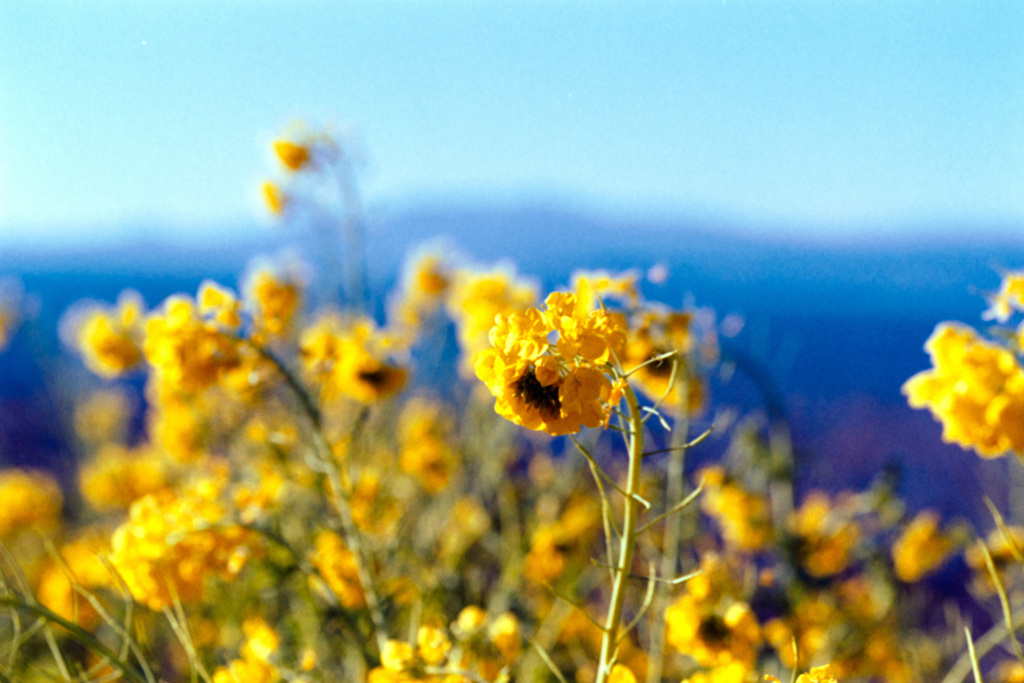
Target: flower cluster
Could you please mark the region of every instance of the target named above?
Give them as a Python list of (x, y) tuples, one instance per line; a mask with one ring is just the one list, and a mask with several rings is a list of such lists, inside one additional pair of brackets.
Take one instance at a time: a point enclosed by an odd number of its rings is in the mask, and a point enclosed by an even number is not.
[(407, 374), (403, 368), (388, 362), (384, 353), (389, 345), (388, 339), (379, 332), (370, 320), (360, 319), (350, 322), (328, 314), (301, 333), (300, 350), (305, 368), (321, 388), (321, 395), (326, 400), (350, 398), (363, 403), (371, 403), (393, 394), (404, 386)]
[(213, 476), (199, 481), (179, 495), (148, 495), (132, 503), (128, 520), (113, 533), (111, 563), (124, 580), (135, 599), (153, 609), (159, 610), (169, 606), (179, 599), (186, 602), (195, 602), (203, 598), (207, 577), (218, 576), (226, 580), (237, 576), (250, 556), (258, 549), (258, 541), (250, 531), (227, 519), (225, 506), (219, 500), (224, 484), (221, 477)]
[(665, 615), (668, 626), (667, 639), (672, 646), (691, 657), (701, 666), (716, 669), (721, 668), (742, 670), (744, 677), (753, 670), (762, 636), (758, 620), (750, 606), (741, 596), (742, 584), (734, 568), (729, 567), (722, 559), (714, 555), (706, 555), (702, 561), (700, 574), (687, 582), (686, 591), (671, 604)]
[[(617, 402), (609, 370), (615, 356), (622, 352), (626, 338), (624, 322), (621, 317), (602, 310), (589, 312), (579, 306), (573, 294), (555, 292), (546, 299), (544, 311), (532, 307), (523, 313), (499, 314), (490, 335), (492, 348), (481, 352), (476, 361), (476, 373), (497, 399), (495, 409), (498, 414), (522, 426), (556, 435), (578, 432), (583, 427), (599, 427), (605, 423)], [(555, 342), (548, 342), (551, 335), (557, 336)]]
[(63, 500), (61, 489), (53, 477), (42, 471), (11, 468), (0, 471), (0, 500), (4, 501), (0, 509), (0, 541), (28, 531), (44, 534), (51, 534), (59, 527)]
[(247, 638), (240, 651), (241, 657), (224, 667), (219, 667), (212, 675), (212, 683), (277, 683), (282, 675), (270, 659), (279, 646), (279, 636), (264, 620), (257, 618), (250, 618), (243, 623), (243, 630)]
[(984, 457), (995, 457), (1011, 451), (1024, 455), (1024, 371), (1014, 353), (1004, 347), (981, 338), (974, 330), (960, 325), (942, 324), (937, 327), (925, 346), (931, 357), (933, 369), (919, 373), (905, 383), (902, 389), (912, 407), (928, 407), (943, 424), (943, 439), (975, 450)]
[(77, 342), (87, 366), (101, 376), (116, 377), (137, 368), (143, 359), (142, 342), (144, 334), (144, 313), (141, 298), (138, 294), (129, 291), (122, 294), (116, 308), (112, 310), (97, 308), (86, 314), (78, 329)]

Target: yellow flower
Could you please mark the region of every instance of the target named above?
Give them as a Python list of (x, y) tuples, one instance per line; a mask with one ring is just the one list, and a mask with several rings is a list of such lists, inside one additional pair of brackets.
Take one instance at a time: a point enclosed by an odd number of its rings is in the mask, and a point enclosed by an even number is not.
[(452, 630), (458, 639), (463, 640), (467, 640), (471, 638), (481, 631), (486, 623), (487, 619), (487, 612), (480, 607), (475, 605), (471, 605), (462, 609), (456, 620), (452, 625)]
[(74, 426), (76, 434), (82, 441), (92, 446), (121, 440), (125, 433), (132, 406), (129, 397), (122, 391), (115, 389), (106, 389), (93, 392), (83, 401), (74, 407)]
[(422, 399), (415, 399), (406, 404), (399, 421), (399, 443), (400, 451), (399, 466), (405, 472), (413, 475), (428, 492), (435, 493), (447, 486), (453, 465), (454, 455), (448, 440), (450, 426), (444, 422), (441, 405)]
[(133, 502), (146, 495), (157, 493), (167, 487), (168, 479), (165, 462), (151, 448), (145, 447), (130, 450), (115, 444), (109, 444), (101, 448), (95, 459), (84, 466), (81, 473), (81, 490), (83, 498), (96, 510), (103, 511), (114, 509), (127, 510)]
[(279, 215), (283, 213), (287, 205), (289, 200), (286, 194), (276, 185), (269, 181), (264, 181), (261, 186), (261, 195), (265, 205), (270, 212), (275, 215)]
[(116, 310), (96, 309), (87, 314), (77, 330), (77, 343), (86, 365), (94, 372), (104, 377), (117, 377), (137, 367), (142, 360), (143, 308), (140, 295), (131, 291), (126, 291), (120, 296)]
[(388, 640), (385, 644), (381, 652), (381, 663), (383, 667), (391, 671), (398, 672), (408, 671), (414, 665), (416, 658), (416, 654), (411, 645), (405, 642), (394, 640)]
[(433, 626), (420, 626), (417, 635), (418, 655), (428, 665), (439, 665), (444, 662), (452, 646), (443, 629)]
[(754, 551), (764, 548), (772, 540), (772, 533), (770, 509), (766, 500), (744, 489), (740, 483), (729, 478), (721, 467), (707, 467), (699, 473), (698, 478), (703, 480), (705, 488), (701, 497), (701, 507), (704, 512), (716, 520), (722, 531), (722, 538), (728, 546), (745, 551)]
[(666, 610), (665, 617), (667, 624), (666, 641), (679, 651), (690, 656), (702, 666), (717, 668), (736, 662), (749, 669), (754, 665), (762, 638), (760, 626), (749, 604), (738, 596), (739, 582), (727, 565), (717, 556), (709, 554), (702, 559), (700, 574), (686, 584), (686, 592), (678, 597)]
[(404, 386), (407, 374), (403, 368), (385, 362), (382, 358), (386, 342), (369, 320), (358, 320), (346, 325), (336, 317), (324, 316), (301, 334), (300, 347), (305, 367), (318, 380), (325, 400), (347, 397), (365, 403), (372, 403), (394, 394)]
[(569, 504), (560, 518), (555, 521), (541, 524), (531, 535), (531, 547), (525, 559), (523, 574), (529, 580), (538, 584), (549, 583), (561, 576), (567, 565), (570, 554), (576, 553), (580, 550), (588, 548), (600, 519), (600, 513), (594, 502), (588, 499), (576, 499)]
[(639, 299), (637, 287), (638, 274), (635, 270), (614, 275), (606, 271), (575, 271), (572, 276), (571, 286), (581, 307), (585, 310), (594, 310), (600, 307), (601, 303), (609, 299), (614, 299), (628, 304), (637, 305)]
[(760, 630), (756, 617), (748, 604), (736, 601), (727, 601), (717, 604), (702, 603), (689, 594), (683, 594), (666, 611), (665, 618), (668, 624), (667, 641), (679, 651), (692, 657), (703, 666), (719, 667), (735, 661), (747, 666), (753, 666), (761, 639)]
[(1005, 274), (999, 291), (989, 297), (990, 307), (981, 317), (985, 320), (995, 320), (1004, 324), (1010, 317), (1014, 311), (1024, 310), (1024, 272), (1016, 271)]
[(278, 337), (287, 334), (291, 329), (301, 305), (301, 286), (297, 278), (282, 277), (268, 270), (259, 270), (251, 278), (248, 284), (248, 296), (252, 303), (254, 326), (257, 333), (264, 333), (271, 337)]
[(654, 400), (664, 400), (664, 406), (670, 409), (684, 408), (691, 413), (696, 413), (701, 409), (705, 400), (703, 382), (696, 373), (690, 357), (698, 344), (692, 329), (693, 317), (689, 312), (667, 311), (652, 308), (643, 311), (632, 319), (628, 343), (622, 361), (626, 369), (636, 369), (634, 375), (639, 389)]
[(114, 578), (100, 557), (97, 548), (102, 548), (102, 540), (89, 537), (68, 544), (61, 548), (60, 553), (64, 566), (53, 562), (44, 569), (40, 577), (37, 595), (41, 603), (66, 619), (74, 620), (77, 614), (76, 623), (85, 628), (89, 629), (99, 623), (100, 616), (86, 599), (78, 593), (71, 580), (81, 588), (92, 592), (99, 587), (113, 584)]
[(903, 582), (916, 582), (944, 563), (953, 550), (953, 541), (939, 531), (939, 514), (929, 511), (925, 511), (916, 516), (893, 545), (892, 550), (895, 574)]
[(449, 313), (455, 321), (459, 340), (463, 354), (463, 369), (472, 371), (475, 366), (478, 354), (489, 347), (489, 333), (498, 314), (506, 315), (515, 311), (523, 311), (535, 304), (538, 296), (536, 287), (528, 282), (517, 280), (515, 274), (499, 270), (481, 273), (465, 271), (458, 272), (448, 294), (447, 305)]
[(301, 170), (311, 161), (311, 155), (309, 147), (286, 140), (277, 140), (272, 143), (272, 147), (275, 154), (281, 162), (289, 171), (296, 172)]
[(197, 297), (200, 314), (207, 315), (212, 314), (214, 319), (223, 326), (230, 328), (238, 328), (241, 324), (240, 313), (241, 305), (234, 293), (212, 281), (204, 281), (200, 286)]
[(488, 635), (491, 641), (501, 654), (505, 664), (509, 665), (515, 661), (520, 651), (521, 643), (521, 630), (518, 618), (509, 611), (496, 617), (489, 627)]
[(902, 390), (913, 408), (927, 407), (943, 425), (943, 440), (973, 449), (983, 457), (997, 457), (1011, 450), (1019, 454), (1024, 453), (1024, 371), (1012, 352), (978, 337), (973, 329), (944, 322), (938, 326), (925, 345), (933, 364), (933, 369), (916, 374), (904, 384)]
[(243, 624), (243, 630), (247, 639), (241, 651), (244, 659), (268, 661), (271, 655), (279, 646), (279, 638), (275, 630), (270, 627), (263, 619), (255, 617), (246, 620)]
[(172, 604), (176, 596), (186, 603), (203, 599), (205, 578), (216, 575), (228, 580), (237, 576), (251, 554), (257, 550), (256, 539), (253, 533), (237, 525), (225, 522), (225, 510), (218, 500), (224, 484), (221, 474), (201, 479), (177, 496), (167, 493), (145, 496), (132, 504), (128, 520), (115, 530), (112, 539), (111, 562), (123, 579), (136, 600), (157, 611)]
[(827, 495), (819, 491), (814, 491), (807, 496), (800, 508), (792, 513), (789, 524), (800, 543), (798, 554), (805, 569), (812, 577), (824, 577), (836, 574), (844, 570), (850, 563), (853, 551), (860, 538), (860, 530), (856, 523), (845, 516), (842, 510), (835, 508)]
[(311, 561), (341, 604), (350, 609), (359, 608), (365, 605), (365, 597), (361, 586), (357, 561), (353, 552), (348, 549), (339, 535), (331, 531), (322, 531), (315, 539), (315, 550)]
[(54, 478), (45, 472), (32, 470), (11, 468), (0, 471), (0, 501), (4, 501), (0, 508), (0, 539), (6, 539), (26, 531), (31, 531), (48, 535), (56, 532), (60, 525), (63, 497), (59, 486)]
[[(226, 371), (240, 364), (240, 341), (221, 329), (216, 323), (204, 320), (190, 300), (181, 296), (172, 296), (165, 301), (162, 313), (153, 315), (146, 323), (144, 350), (147, 359), (157, 376), (158, 381), (185, 392), (196, 392), (215, 384)], [(232, 300), (212, 286), (206, 286), (202, 291), (202, 308), (230, 318)]]
[(636, 683), (636, 678), (632, 671), (622, 664), (615, 664), (612, 669), (608, 677), (608, 683)]
[[(524, 312), (497, 316), (490, 334), (492, 347), (478, 354), (475, 372), (496, 398), (495, 411), (518, 425), (556, 435), (578, 432), (583, 427), (595, 428), (604, 425), (609, 411), (612, 385), (604, 367), (610, 356), (622, 348), (625, 338), (623, 321), (602, 311), (582, 312), (576, 306), (574, 294), (555, 293), (548, 297), (546, 310), (529, 309)], [(548, 342), (549, 335), (557, 332), (559, 339), (553, 346)]]

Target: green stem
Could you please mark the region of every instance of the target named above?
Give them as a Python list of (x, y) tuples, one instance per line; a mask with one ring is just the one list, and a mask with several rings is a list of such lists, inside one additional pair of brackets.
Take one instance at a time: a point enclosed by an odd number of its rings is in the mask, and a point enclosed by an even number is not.
[(374, 627), (378, 650), (382, 652), (388, 639), (386, 624), (374, 578), (370, 568), (369, 557), (358, 528), (354, 521), (346, 489), (343, 485), (341, 471), (323, 429), (321, 412), (300, 381), (276, 355), (264, 347), (255, 346), (262, 356), (273, 364), (297, 398), (312, 426), (314, 448), (326, 471), (331, 498), (338, 512), (345, 541), (355, 558), (357, 572), (370, 617)]
[(621, 543), (608, 612), (603, 634), (596, 683), (606, 683), (617, 654), (625, 595), (636, 544), (639, 504), (638, 499), (643, 449), (642, 416), (636, 396), (628, 383), (624, 393), (629, 410), (629, 459)]
[(58, 615), (40, 604), (23, 602), (17, 599), (2, 595), (0, 599), (0, 605), (26, 612), (61, 627), (74, 639), (94, 653), (107, 659), (112, 666), (119, 670), (126, 679), (135, 683), (147, 683), (147, 679), (134, 667), (119, 658), (112, 650), (96, 639), (93, 635), (76, 624)]

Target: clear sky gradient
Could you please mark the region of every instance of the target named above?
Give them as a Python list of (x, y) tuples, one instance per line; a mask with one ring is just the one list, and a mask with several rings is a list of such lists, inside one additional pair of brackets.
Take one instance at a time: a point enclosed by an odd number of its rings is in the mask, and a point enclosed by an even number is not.
[(699, 212), (820, 230), (849, 230), (870, 223), (926, 225), (939, 219), (1024, 225), (1024, 1), (864, 1), (786, 0), (642, 2), (417, 2), (53, 1), (0, 2), (0, 235), (59, 239), (85, 229), (96, 234), (138, 221), (201, 229), (260, 216), (256, 187), (273, 168), (267, 144), (295, 118), (358, 129), (370, 162), (363, 185), (370, 202), (389, 204), (467, 198), (551, 198), (621, 212)]

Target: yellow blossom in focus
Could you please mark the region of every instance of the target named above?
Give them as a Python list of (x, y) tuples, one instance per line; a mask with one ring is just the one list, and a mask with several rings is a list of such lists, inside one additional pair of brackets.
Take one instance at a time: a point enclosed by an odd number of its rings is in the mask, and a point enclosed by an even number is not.
[(60, 525), (63, 497), (60, 487), (53, 477), (45, 472), (26, 469), (11, 468), (0, 471), (0, 540), (10, 538), (17, 534), (28, 531), (49, 535), (57, 531)]
[[(545, 310), (529, 309), (524, 312), (498, 316), (490, 335), (492, 346), (477, 356), (476, 373), (496, 398), (495, 411), (516, 424), (555, 435), (579, 432), (582, 427), (596, 428), (604, 424), (612, 407), (609, 403), (612, 386), (604, 367), (612, 355), (621, 351), (625, 341), (624, 320), (601, 310), (588, 313), (579, 309), (572, 294), (554, 293), (547, 298)], [(557, 331), (558, 339), (554, 345), (549, 343), (549, 336)]]
[(933, 369), (914, 374), (901, 388), (912, 408), (928, 407), (943, 426), (943, 440), (973, 449), (982, 457), (997, 457), (1009, 451), (1024, 454), (1024, 370), (1011, 351), (979, 337), (974, 330), (958, 325), (945, 323), (938, 326), (924, 346), (932, 358)]
[(342, 605), (348, 608), (358, 608), (365, 605), (365, 597), (361, 586), (357, 561), (353, 552), (347, 548), (340, 536), (332, 531), (324, 531), (317, 535), (315, 542), (315, 551), (311, 559), (314, 566)]
[(277, 140), (272, 143), (272, 148), (276, 156), (289, 171), (296, 172), (301, 170), (310, 162), (311, 156), (309, 147), (286, 140)]
[(105, 377), (116, 377), (135, 369), (142, 361), (143, 307), (141, 298), (136, 292), (126, 291), (119, 298), (117, 307), (111, 310), (98, 308), (88, 312), (78, 326), (76, 341), (86, 366), (98, 375)]
[(892, 554), (896, 576), (903, 582), (917, 582), (945, 562), (953, 550), (953, 543), (951, 539), (940, 532), (938, 514), (930, 511), (925, 511), (916, 516), (893, 545)]

